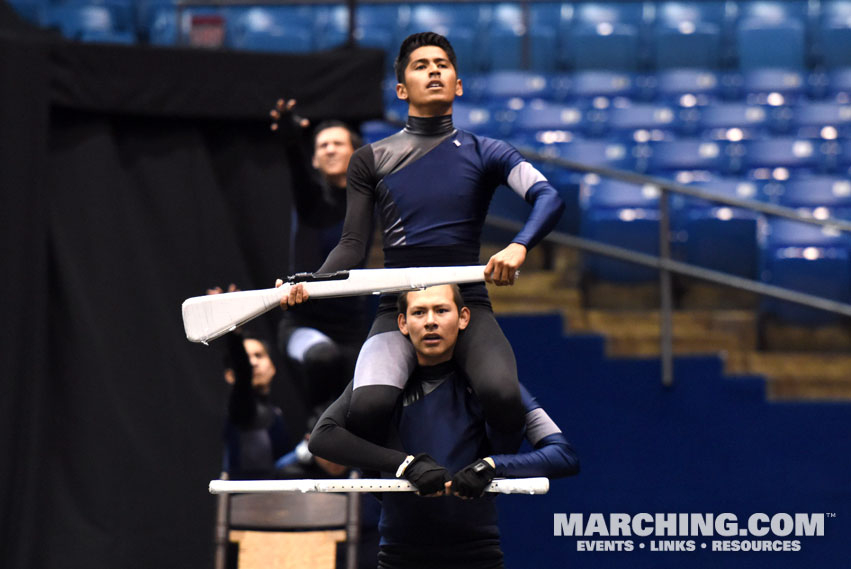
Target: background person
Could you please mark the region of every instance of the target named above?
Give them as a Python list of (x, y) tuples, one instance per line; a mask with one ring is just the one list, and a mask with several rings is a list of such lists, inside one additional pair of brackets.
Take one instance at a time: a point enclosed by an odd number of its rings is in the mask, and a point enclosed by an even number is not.
[[(306, 152), (305, 136), (309, 122), (293, 114), (297, 102), (280, 100), (272, 111), (273, 129), (282, 133), (290, 160), (294, 203), (289, 272), (293, 274), (312, 270), (319, 266), (340, 239), (347, 205), (346, 174), (352, 153), (363, 144), (359, 134), (343, 122), (334, 120), (320, 122), (312, 132), (312, 152)], [(281, 353), (286, 356), (299, 383), (309, 410), (309, 432), (324, 409), (337, 397), (353, 375), (357, 356), (368, 329), (367, 299), (363, 297), (345, 297), (319, 300), (299, 306), (285, 313), (279, 325), (278, 346)], [(305, 445), (302, 453), (308, 453)]]

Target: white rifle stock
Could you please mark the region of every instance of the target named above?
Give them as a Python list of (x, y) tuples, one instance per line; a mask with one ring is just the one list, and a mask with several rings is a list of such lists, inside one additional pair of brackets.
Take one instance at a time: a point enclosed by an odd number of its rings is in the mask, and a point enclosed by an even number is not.
[(384, 269), (366, 269), (343, 271), (327, 275), (299, 274), (279, 288), (244, 291), (194, 297), (183, 301), (182, 312), (185, 331), (189, 340), (206, 344), (280, 305), (281, 299), (288, 294), (291, 287), (300, 282), (311, 298), (325, 298), (417, 290), (436, 285), (455, 283), (468, 283), (484, 281), (484, 265), (469, 266)]

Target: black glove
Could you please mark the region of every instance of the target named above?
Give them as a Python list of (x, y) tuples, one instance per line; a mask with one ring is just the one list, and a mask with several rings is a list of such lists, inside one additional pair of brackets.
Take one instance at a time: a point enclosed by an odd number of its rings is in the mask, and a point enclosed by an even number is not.
[(270, 111), (271, 122), (270, 126), (271, 130), (280, 133), (284, 141), (289, 144), (294, 144), (301, 141), (305, 134), (306, 129), (309, 125), (309, 120), (299, 116), (293, 111), (296, 103), (295, 100), (279, 99)]
[(485, 459), (481, 459), (462, 469), (453, 476), (451, 488), (453, 494), (466, 498), (477, 498), (482, 496), (487, 485), (492, 481), (496, 474), (495, 470)]
[(417, 488), (419, 495), (426, 496), (445, 490), (445, 483), (451, 479), (448, 470), (439, 464), (431, 457), (427, 453), (422, 453), (415, 456), (414, 460), (407, 466), (402, 476), (413, 484)]

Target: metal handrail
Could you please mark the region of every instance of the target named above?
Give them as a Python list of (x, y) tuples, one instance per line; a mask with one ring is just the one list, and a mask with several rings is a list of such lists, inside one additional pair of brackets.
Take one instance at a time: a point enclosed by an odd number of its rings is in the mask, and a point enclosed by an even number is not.
[[(552, 164), (560, 167), (640, 185), (653, 185), (661, 191), (659, 204), (660, 216), (660, 256), (654, 256), (588, 239), (553, 231), (545, 240), (578, 249), (658, 269), (660, 277), (660, 352), (662, 363), (662, 384), (667, 387), (673, 386), (673, 321), (671, 273), (676, 273), (842, 315), (851, 318), (851, 305), (724, 273), (673, 260), (670, 253), (670, 233), (669, 192), (682, 194), (708, 201), (721, 203), (766, 214), (831, 228), (838, 231), (851, 232), (851, 222), (833, 218), (819, 219), (791, 208), (731, 197), (666, 180), (607, 167), (595, 166), (543, 155), (526, 148), (520, 148), (521, 153), (528, 159)], [(519, 231), (523, 224), (494, 216), (488, 216), (487, 221), (491, 226)]]
[(767, 203), (728, 196), (667, 180), (632, 172), (601, 166), (594, 166), (541, 154), (529, 148), (518, 147), (519, 151), (527, 158), (534, 161), (552, 164), (566, 169), (596, 174), (602, 177), (610, 178), (638, 185), (652, 185), (657, 187), (662, 191), (669, 191), (708, 201), (723, 203), (731, 206), (755, 211), (766, 214), (829, 227), (840, 231), (851, 232), (851, 222), (834, 218), (819, 219), (795, 209)]

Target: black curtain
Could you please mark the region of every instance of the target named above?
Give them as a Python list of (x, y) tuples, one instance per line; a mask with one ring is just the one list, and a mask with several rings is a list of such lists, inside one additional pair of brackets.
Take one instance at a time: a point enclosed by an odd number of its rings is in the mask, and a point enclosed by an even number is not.
[[(290, 217), (289, 167), (279, 138), (268, 130), (268, 111), (279, 96), (298, 98), (301, 113), (314, 121), (334, 117), (354, 123), (381, 115), (380, 85), (383, 55), (378, 51), (350, 49), (306, 56), (283, 56), (71, 44), (22, 27), (0, 2), (0, 273), (3, 279), (0, 426), (0, 566), (12, 568), (186, 568), (211, 566), (214, 502), (205, 487), (220, 471), (226, 390), (221, 371), (221, 346), (189, 344), (183, 333), (179, 304), (210, 286), (235, 282), (245, 289), (267, 287), (286, 272)], [(277, 397), (295, 430), (301, 420), (298, 396), (286, 382), (277, 382)], [(276, 314), (272, 313), (254, 327), (271, 336)]]

